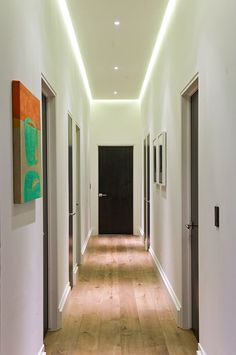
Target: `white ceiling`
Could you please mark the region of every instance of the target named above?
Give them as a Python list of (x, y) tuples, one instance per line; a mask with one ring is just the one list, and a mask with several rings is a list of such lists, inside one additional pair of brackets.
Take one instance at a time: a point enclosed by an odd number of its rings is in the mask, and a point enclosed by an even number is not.
[[(93, 99), (138, 99), (148, 65), (168, 0), (67, 0), (69, 9), (78, 40), (88, 79)], [(114, 26), (114, 20), (120, 20), (120, 26)], [(120, 69), (115, 71), (113, 67), (117, 65)], [(115, 90), (118, 94), (114, 95)]]

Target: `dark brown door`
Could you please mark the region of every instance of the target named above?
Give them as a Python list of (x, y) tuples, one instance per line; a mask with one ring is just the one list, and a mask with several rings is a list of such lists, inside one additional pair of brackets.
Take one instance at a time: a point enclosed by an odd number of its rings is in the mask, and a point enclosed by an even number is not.
[(99, 234), (133, 234), (133, 147), (125, 146), (121, 147), (115, 146), (101, 146), (99, 149), (99, 224)]
[(199, 291), (198, 268), (198, 90), (191, 98), (191, 269), (192, 291), (192, 328), (195, 335), (198, 340), (199, 338)]
[(146, 208), (147, 212), (147, 241), (146, 246), (147, 250), (149, 249), (150, 245), (150, 135), (148, 135), (147, 138), (147, 179), (147, 204)]
[(69, 278), (70, 286), (73, 287), (73, 221), (74, 217), (73, 206), (73, 157), (72, 136), (72, 120), (69, 116), (68, 119), (68, 178), (69, 206)]
[(43, 154), (43, 212), (43, 307), (44, 329), (44, 337), (48, 330), (48, 174), (47, 163), (48, 165), (47, 156), (47, 100), (46, 96), (42, 95), (42, 138), (43, 148), (42, 146)]
[(144, 202), (143, 206), (144, 210), (144, 214), (143, 218), (144, 224), (144, 240), (146, 244), (147, 234), (147, 208), (146, 210), (147, 192), (147, 156), (146, 154), (147, 150), (147, 142), (145, 137), (144, 142), (144, 150), (143, 152), (144, 156), (143, 160), (144, 164), (144, 178), (144, 184), (143, 188), (144, 194)]

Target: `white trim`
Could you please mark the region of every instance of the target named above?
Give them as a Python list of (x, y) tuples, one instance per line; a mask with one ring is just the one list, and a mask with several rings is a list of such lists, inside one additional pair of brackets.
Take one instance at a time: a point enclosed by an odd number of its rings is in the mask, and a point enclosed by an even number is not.
[(167, 289), (173, 304), (172, 305), (173, 310), (175, 315), (175, 320), (176, 318), (177, 325), (179, 325), (181, 316), (181, 305), (176, 294), (175, 294), (174, 290), (160, 263), (151, 246), (149, 249), (149, 253), (150, 253), (157, 269), (158, 270)]
[(69, 294), (71, 290), (70, 284), (69, 281), (65, 288), (61, 299), (59, 305), (58, 310), (59, 308), (59, 312), (62, 312), (66, 302)]
[(190, 222), (191, 216), (190, 212), (191, 210), (191, 157), (190, 153), (191, 151), (190, 147), (191, 143), (191, 122), (190, 118), (191, 114), (191, 96), (199, 89), (199, 74), (196, 73), (181, 93), (181, 103), (182, 119), (181, 123), (182, 127), (181, 138), (182, 143), (181, 150), (181, 157), (182, 185), (181, 189), (182, 201), (182, 309), (180, 326), (185, 329), (190, 329), (192, 326), (192, 308), (191, 285), (191, 232), (184, 226)]
[(139, 233), (139, 236), (142, 238), (144, 238), (144, 232), (142, 228), (143, 227), (139, 227), (138, 229)]
[(45, 348), (45, 347), (43, 344), (40, 350), (39, 349), (38, 355), (46, 355)]
[(200, 343), (198, 343), (198, 349), (196, 355), (207, 355), (205, 351), (203, 349)]
[(78, 264), (75, 264), (73, 268), (73, 274), (77, 274), (78, 270)]
[(49, 327), (50, 330), (58, 330), (61, 326), (61, 321), (58, 310), (58, 271), (57, 267), (58, 263), (58, 243), (57, 238), (58, 234), (57, 211), (58, 207), (57, 198), (57, 163), (56, 122), (56, 93), (48, 81), (43, 73), (41, 75), (41, 91), (47, 98), (47, 111), (48, 149), (48, 227), (48, 260), (49, 264), (48, 273), (48, 293), (49, 303), (48, 307)]
[(81, 252), (83, 256), (86, 250), (87, 246), (87, 245), (89, 241), (92, 234), (92, 229), (90, 229), (88, 233), (87, 237), (82, 247), (82, 248)]

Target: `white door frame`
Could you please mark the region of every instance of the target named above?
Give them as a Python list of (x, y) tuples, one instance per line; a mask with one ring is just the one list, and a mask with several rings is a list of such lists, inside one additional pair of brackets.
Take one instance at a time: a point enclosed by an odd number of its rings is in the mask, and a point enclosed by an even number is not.
[(190, 232), (185, 225), (190, 223), (191, 215), (191, 97), (199, 88), (199, 76), (197, 73), (194, 77), (184, 89), (181, 93), (182, 105), (182, 171), (182, 304), (180, 322), (179, 326), (185, 329), (190, 329), (192, 326), (192, 311), (191, 288), (191, 239)]
[[(79, 135), (81, 131), (79, 124), (73, 118), (72, 114), (68, 110), (68, 119), (71, 119), (72, 127), (72, 149), (73, 179), (73, 211), (76, 212), (76, 221), (74, 217), (73, 224), (73, 285), (76, 285), (77, 281), (77, 272), (82, 259), (81, 252), (81, 195), (80, 193), (81, 189), (80, 185), (81, 179), (77, 180), (78, 174), (78, 169), (80, 173), (80, 154), (78, 158), (78, 151), (81, 152), (80, 147), (80, 138), (78, 143), (78, 138), (77, 133), (79, 130)], [(76, 205), (78, 201), (79, 206)], [(77, 146), (79, 142), (79, 147)], [(79, 201), (77, 200), (79, 196)]]
[(47, 98), (47, 111), (48, 147), (48, 222), (48, 322), (49, 330), (55, 330), (61, 327), (61, 313), (58, 306), (58, 262), (57, 219), (57, 172), (56, 127), (56, 93), (43, 75), (42, 74), (41, 80), (42, 92)]
[(75, 123), (75, 181), (75, 199), (76, 207), (75, 205), (77, 215), (76, 222), (76, 253), (75, 257), (76, 261), (77, 269), (81, 263), (82, 258), (81, 249), (81, 195), (81, 131), (80, 127), (76, 121)]

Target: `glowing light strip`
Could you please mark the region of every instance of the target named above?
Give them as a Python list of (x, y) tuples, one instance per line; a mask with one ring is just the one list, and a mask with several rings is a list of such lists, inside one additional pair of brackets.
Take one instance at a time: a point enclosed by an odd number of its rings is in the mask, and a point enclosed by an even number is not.
[(152, 54), (148, 67), (142, 86), (140, 93), (139, 100), (141, 101), (147, 88), (154, 66), (155, 66), (156, 62), (164, 37), (166, 33), (177, 2), (177, 0), (169, 0), (163, 19), (160, 29), (158, 33), (154, 48)]
[(92, 96), (87, 76), (85, 68), (81, 54), (76, 35), (72, 22), (68, 7), (65, 0), (57, 0), (62, 14), (71, 43), (77, 62), (78, 63), (82, 78), (85, 88), (87, 94), (90, 101), (92, 101)]
[(115, 104), (134, 103), (138, 103), (140, 102), (139, 99), (93, 99), (93, 103), (106, 103)]

